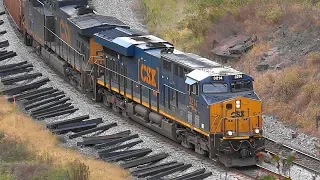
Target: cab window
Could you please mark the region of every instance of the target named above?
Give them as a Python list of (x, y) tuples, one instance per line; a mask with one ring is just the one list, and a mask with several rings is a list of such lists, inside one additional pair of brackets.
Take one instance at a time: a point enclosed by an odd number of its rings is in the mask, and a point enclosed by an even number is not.
[(189, 92), (189, 95), (194, 94), (195, 95), (199, 95), (199, 85), (200, 84), (196, 83), (192, 85), (187, 85), (187, 92)]
[(235, 82), (231, 83), (231, 90), (232, 92), (236, 92), (249, 91), (253, 89), (252, 84), (252, 82), (250, 81), (242, 81), (240, 82)]
[(223, 93), (228, 92), (228, 88), (227, 84), (223, 83), (211, 83), (209, 84), (204, 84), (203, 87), (203, 93)]

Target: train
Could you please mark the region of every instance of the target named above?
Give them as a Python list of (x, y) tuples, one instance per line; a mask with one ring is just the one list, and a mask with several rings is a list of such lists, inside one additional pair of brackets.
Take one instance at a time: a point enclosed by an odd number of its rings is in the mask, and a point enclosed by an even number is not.
[(258, 153), (264, 151), (264, 141), (262, 125), (262, 102), (254, 90), (253, 85), (254, 79), (249, 75), (211, 60), (192, 53), (183, 52), (174, 48), (173, 44), (156, 36), (139, 31), (130, 27), (115, 17), (102, 15), (96, 12), (89, 5), (88, 0), (3, 0), (6, 11), (11, 18), (15, 27), (21, 32), (24, 44), (33, 47), (38, 55), (49, 65), (63, 76), (65, 80), (91, 98), (95, 102), (103, 102), (104, 105), (127, 118), (137, 122), (154, 131), (204, 156), (218, 161), (227, 167), (234, 167), (253, 166), (258, 162)]

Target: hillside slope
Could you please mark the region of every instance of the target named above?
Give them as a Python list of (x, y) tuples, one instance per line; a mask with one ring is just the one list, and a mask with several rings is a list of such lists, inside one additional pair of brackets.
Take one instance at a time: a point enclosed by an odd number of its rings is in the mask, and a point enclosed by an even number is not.
[(140, 0), (140, 9), (145, 15), (146, 22), (150, 31), (171, 42), (179, 49), (186, 51), (193, 52), (212, 59), (212, 51), (215, 44), (222, 44), (228, 38), (244, 36), (254, 36), (258, 38), (251, 50), (236, 61), (227, 63), (237, 69), (250, 74), (255, 78), (255, 88), (258, 94), (262, 98), (264, 114), (271, 114), (292, 125), (309, 133), (320, 135), (315, 126), (315, 119), (320, 110), (319, 68), (320, 64), (320, 19), (318, 15), (320, 10), (320, 2), (316, 0), (260, 0), (256, 1), (250, 0), (200, 0), (196, 1), (188, 0), (165, 0), (161, 1), (151, 0)]
[[(6, 159), (16, 160), (17, 161), (8, 161), (16, 164), (10, 165), (13, 175), (15, 176), (20, 173), (27, 172), (19, 176), (24, 176), (25, 180), (38, 178), (39, 179), (46, 179), (38, 174), (37, 173), (46, 171), (41, 171), (36, 168), (45, 168), (48, 170), (59, 170), (59, 176), (53, 176), (56, 174), (46, 178), (49, 179), (62, 179), (60, 175), (64, 175), (69, 173), (63, 173), (65, 168), (78, 164), (73, 162), (79, 162), (89, 168), (88, 170), (89, 179), (96, 180), (110, 180), (131, 179), (129, 172), (119, 167), (115, 164), (111, 164), (79, 153), (74, 150), (60, 147), (58, 138), (55, 136), (41, 124), (24, 115), (14, 106), (8, 103), (4, 98), (0, 96), (0, 132), (4, 132), (9, 137), (15, 139), (18, 143), (14, 141), (9, 141), (12, 146), (4, 145), (0, 146), (0, 180), (5, 176), (11, 176), (8, 173), (4, 174), (1, 172), (6, 164)], [(70, 177), (66, 179), (77, 179), (82, 177), (80, 172), (73, 172), (73, 174), (80, 175), (77, 177)], [(67, 169), (67, 171), (76, 171), (82, 169), (75, 167), (71, 167), (74, 169)], [(25, 148), (18, 148), (22, 142)], [(56, 167), (53, 169), (48, 167), (50, 166)], [(16, 171), (12, 168), (18, 168)], [(7, 177), (7, 179), (16, 179)], [(15, 147), (10, 149), (10, 146)], [(4, 143), (1, 140), (0, 143)]]

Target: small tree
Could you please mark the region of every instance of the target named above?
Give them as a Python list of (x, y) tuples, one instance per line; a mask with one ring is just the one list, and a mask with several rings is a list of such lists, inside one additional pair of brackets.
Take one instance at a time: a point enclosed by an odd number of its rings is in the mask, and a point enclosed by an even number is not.
[[(296, 157), (295, 158), (295, 153), (293, 150), (290, 154), (286, 159), (282, 154), (282, 151), (280, 151), (272, 156), (268, 153), (260, 152), (262, 153), (257, 154), (257, 155), (259, 158), (260, 162), (263, 161), (273, 162), (275, 164), (278, 171), (279, 177), (280, 180), (281, 176), (281, 172), (284, 174), (288, 174), (289, 177), (284, 180), (291, 180), (291, 176), (290, 171), (294, 161), (295, 161)], [(260, 180), (273, 180), (276, 178), (268, 174), (268, 176), (264, 176), (259, 179)]]
[(288, 171), (289, 180), (290, 179), (291, 179), (290, 175), (291, 176), (290, 172), (291, 174), (291, 168), (293, 164), (293, 163), (296, 159), (295, 155), (295, 151), (292, 151), (288, 157), (287, 158), (283, 158), (282, 162), (283, 166), (282, 170), (286, 175)]

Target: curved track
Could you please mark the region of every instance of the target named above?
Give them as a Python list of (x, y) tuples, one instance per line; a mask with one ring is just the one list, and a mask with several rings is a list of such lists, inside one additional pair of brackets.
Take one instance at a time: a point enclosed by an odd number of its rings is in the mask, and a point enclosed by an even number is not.
[(273, 171), (267, 168), (260, 165), (255, 165), (257, 166), (248, 167), (238, 168), (232, 170), (235, 171), (235, 172), (243, 175), (249, 178), (254, 179), (258, 179), (264, 176), (268, 176), (269, 175), (275, 177), (277, 177), (279, 179), (285, 179), (289, 177), (282, 175), (281, 175), (276, 172)]
[(266, 151), (272, 154), (278, 153), (281, 152), (281, 155), (285, 157), (288, 157), (292, 151), (294, 151), (296, 159), (293, 163), (307, 170), (317, 174), (320, 174), (320, 158), (319, 158), (290, 147), (286, 145), (280, 144), (279, 144), (274, 140), (266, 137), (265, 142)]

